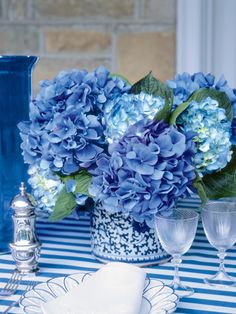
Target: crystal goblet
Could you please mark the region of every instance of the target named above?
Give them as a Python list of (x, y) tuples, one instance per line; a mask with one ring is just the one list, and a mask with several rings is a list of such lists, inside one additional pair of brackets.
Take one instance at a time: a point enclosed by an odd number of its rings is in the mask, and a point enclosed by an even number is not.
[(198, 222), (199, 216), (200, 215), (193, 210), (189, 209), (174, 209), (170, 215), (160, 213), (155, 216), (155, 225), (157, 234), (160, 241), (162, 245), (166, 252), (172, 255), (172, 263), (175, 269), (174, 278), (170, 285), (176, 292), (179, 297), (189, 296), (195, 293), (193, 289), (184, 285), (180, 280), (179, 271), (179, 267), (182, 261), (181, 256), (187, 252), (190, 248), (194, 239), (196, 233)]
[(202, 217), (203, 227), (206, 234), (208, 240), (212, 246), (218, 250), (219, 264), (219, 268), (216, 274), (210, 277), (204, 279), (205, 283), (212, 285), (221, 285), (236, 286), (236, 278), (230, 276), (226, 273), (224, 265), (224, 260), (226, 256), (226, 251), (234, 245), (236, 241), (236, 202), (229, 199), (223, 199), (221, 200), (208, 202), (202, 209)]

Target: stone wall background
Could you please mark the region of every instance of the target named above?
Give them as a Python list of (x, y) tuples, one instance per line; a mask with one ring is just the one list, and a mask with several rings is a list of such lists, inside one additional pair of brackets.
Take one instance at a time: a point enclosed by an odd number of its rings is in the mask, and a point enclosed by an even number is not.
[(30, 54), (39, 55), (40, 59), (34, 71), (34, 88), (35, 90), (39, 80), (51, 78), (61, 70), (77, 67), (91, 70), (101, 64), (107, 66), (112, 72), (121, 73), (133, 83), (152, 70), (155, 76), (162, 80), (173, 78), (175, 71), (175, 36), (176, 14), (176, 0), (0, 0), (0, 54)]

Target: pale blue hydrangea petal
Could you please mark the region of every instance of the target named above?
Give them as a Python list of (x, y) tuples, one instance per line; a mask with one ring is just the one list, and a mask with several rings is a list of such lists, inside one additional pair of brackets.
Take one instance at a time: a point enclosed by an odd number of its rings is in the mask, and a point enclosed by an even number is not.
[(164, 104), (164, 100), (160, 97), (155, 97), (147, 94), (143, 92), (137, 95), (129, 94), (124, 94), (121, 96), (108, 102), (104, 108), (105, 110), (104, 115), (106, 127), (106, 137), (109, 143), (111, 143), (118, 140), (122, 137), (129, 127), (145, 117), (153, 119), (159, 110), (163, 108)]
[(224, 109), (219, 107), (218, 102), (208, 97), (199, 103), (192, 101), (187, 109), (181, 114), (177, 120), (177, 124), (185, 131), (193, 131), (197, 134), (194, 138), (196, 145), (196, 153), (194, 158), (194, 162), (197, 170), (202, 176), (206, 173), (212, 173), (213, 171), (217, 171), (225, 167), (231, 159), (232, 153), (230, 137), (231, 139), (231, 124), (227, 119)]
[(31, 165), (28, 170), (29, 176), (29, 183), (32, 188), (32, 193), (34, 197), (37, 202), (37, 209), (41, 211), (51, 213), (54, 207), (59, 194), (64, 186), (59, 176), (55, 175), (49, 170), (43, 170), (38, 167), (39, 166)]
[(233, 112), (234, 118), (232, 124), (231, 140), (232, 144), (236, 145), (236, 126), (235, 128), (236, 122), (236, 89), (232, 89), (228, 84), (228, 83), (224, 77), (225, 76), (221, 76), (218, 81), (215, 82), (215, 77), (211, 74), (205, 74), (201, 72), (196, 73), (192, 75), (186, 72), (182, 74), (177, 74), (174, 80), (167, 81), (167, 85), (173, 90), (174, 97), (173, 108), (174, 109), (179, 105), (187, 100), (193, 93), (201, 88), (215, 89), (226, 93), (230, 100), (232, 105)]

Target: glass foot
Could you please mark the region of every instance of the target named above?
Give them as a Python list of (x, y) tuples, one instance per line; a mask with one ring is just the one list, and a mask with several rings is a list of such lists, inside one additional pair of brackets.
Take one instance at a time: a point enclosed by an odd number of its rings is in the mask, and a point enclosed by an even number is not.
[(236, 277), (232, 277), (227, 274), (226, 272), (222, 271), (218, 271), (216, 274), (210, 277), (205, 278), (204, 281), (207, 284), (214, 286), (220, 285), (231, 286), (236, 286)]
[(179, 298), (187, 297), (191, 296), (194, 292), (194, 289), (190, 287), (183, 285), (180, 281), (179, 283), (173, 282), (169, 285), (171, 287)]

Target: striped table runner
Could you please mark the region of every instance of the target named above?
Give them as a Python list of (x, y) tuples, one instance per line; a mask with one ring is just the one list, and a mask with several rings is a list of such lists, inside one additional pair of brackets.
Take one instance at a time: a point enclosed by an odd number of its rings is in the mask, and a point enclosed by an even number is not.
[[(40, 272), (37, 277), (37, 281), (45, 281), (51, 278), (71, 274), (82, 271), (87, 272), (96, 270), (102, 265), (91, 256), (90, 239), (90, 229), (89, 216), (85, 213), (79, 221), (72, 218), (68, 218), (58, 223), (50, 223), (44, 220), (38, 221), (37, 226), (38, 233), (43, 245), (40, 260)], [(181, 278), (185, 284), (195, 288), (195, 293), (190, 297), (181, 299), (176, 313), (199, 313), (203, 314), (232, 313), (236, 314), (236, 288), (214, 288), (204, 284), (203, 278), (216, 272), (218, 267), (218, 260), (216, 254), (216, 250), (210, 246), (204, 234), (204, 232), (200, 223), (194, 243), (188, 253), (184, 256), (180, 271)], [(173, 277), (173, 268), (169, 262), (162, 265), (147, 267), (145, 268), (150, 278), (162, 279), (167, 285)], [(10, 254), (0, 255), (0, 289), (4, 286), (9, 278), (14, 268), (14, 263)], [(236, 247), (234, 246), (228, 253), (225, 265), (227, 270), (232, 276), (236, 276)], [(15, 295), (4, 299), (0, 299), (0, 313), (2, 313), (11, 302), (18, 299), (26, 287), (27, 281), (23, 281)], [(186, 207), (197, 208), (199, 204), (198, 198), (181, 202), (180, 207)], [(22, 313), (21, 309), (14, 307), (10, 313)]]

